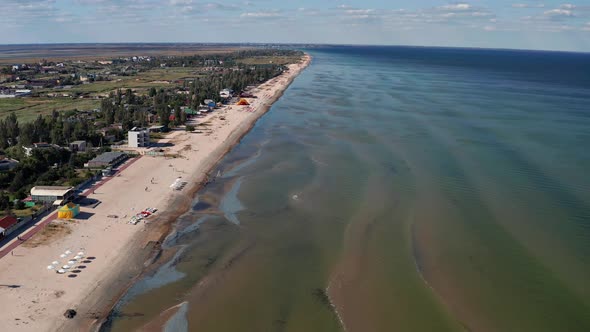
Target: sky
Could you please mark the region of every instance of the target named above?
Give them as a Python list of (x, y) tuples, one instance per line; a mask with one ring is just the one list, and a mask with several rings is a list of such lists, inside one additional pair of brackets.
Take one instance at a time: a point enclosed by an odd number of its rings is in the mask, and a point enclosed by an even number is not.
[(227, 42), (286, 43), (410, 45), (534, 49), (590, 52), (590, 0), (579, 0), (575, 2), (524, 0), (476, 0), (461, 2), (430, 0), (401, 1), (397, 0), (302, 0), (298, 1), (278, 0), (220, 0), (213, 2), (194, 0), (0, 0), (0, 44), (29, 43), (156, 42)]

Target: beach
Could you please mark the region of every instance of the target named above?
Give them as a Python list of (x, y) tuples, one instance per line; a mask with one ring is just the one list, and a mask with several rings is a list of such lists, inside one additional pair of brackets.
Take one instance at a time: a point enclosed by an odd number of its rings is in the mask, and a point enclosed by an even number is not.
[[(124, 170), (84, 193), (88, 198), (99, 201), (98, 205), (81, 207), (80, 219), (52, 221), (41, 231), (0, 259), (0, 318), (3, 322), (3, 329), (9, 331), (66, 331), (96, 329), (135, 278), (155, 260), (161, 240), (168, 232), (170, 222), (189, 208), (195, 192), (213, 176), (208, 173), (226, 153), (231, 150), (280, 96), (295, 78), (312, 60), (307, 54), (300, 63), (289, 65), (289, 71), (249, 91), (258, 98), (249, 99), (250, 106), (225, 106), (202, 118), (195, 119), (201, 124), (193, 134), (182, 130), (175, 130), (159, 142), (169, 157), (144, 155), (127, 161)], [(80, 252), (80, 256), (71, 269), (80, 272), (60, 274), (46, 267), (56, 260), (59, 266), (64, 265)], [(147, 208), (158, 209), (156, 213), (135, 225), (127, 223), (131, 217)], [(178, 191), (170, 187), (178, 179), (187, 183), (185, 188)], [(62, 316), (67, 309), (75, 309), (77, 314), (72, 320)]]

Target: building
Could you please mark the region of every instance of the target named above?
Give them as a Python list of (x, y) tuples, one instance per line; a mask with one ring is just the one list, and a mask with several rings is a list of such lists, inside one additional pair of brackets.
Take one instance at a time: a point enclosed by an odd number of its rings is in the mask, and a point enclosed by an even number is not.
[(1, 218), (0, 219), (0, 239), (1, 239), (8, 235), (17, 228), (18, 223), (18, 219), (13, 216), (6, 216)]
[(128, 132), (128, 146), (133, 148), (144, 147), (149, 147), (150, 143), (149, 134), (149, 129), (139, 128), (135, 127)]
[(4, 171), (13, 169), (14, 168), (18, 165), (19, 162), (15, 160), (6, 158), (5, 157), (4, 155), (0, 155), (0, 171)]
[(62, 205), (74, 199), (76, 195), (73, 187), (57, 186), (36, 186), (31, 189), (31, 197), (33, 201), (48, 204), (58, 205)]
[(231, 98), (233, 95), (233, 90), (229, 89), (225, 89), (221, 91), (220, 92), (220, 97), (224, 99)]
[(108, 166), (114, 167), (118, 165), (127, 159), (127, 154), (123, 152), (106, 152), (96, 157), (88, 162), (85, 166), (89, 168), (99, 168), (110, 167)]
[(18, 97), (31, 95), (32, 91), (29, 89), (19, 89), (15, 90), (15, 96), (17, 96)]
[(165, 128), (166, 127), (159, 125), (161, 126), (158, 126), (154, 125), (156, 126), (152, 126), (149, 128), (149, 132), (155, 132), (159, 133), (160, 132), (164, 132)]
[(70, 150), (74, 152), (82, 152), (86, 151), (87, 145), (86, 141), (74, 141), (69, 144)]
[(36, 149), (50, 149), (52, 148), (57, 149), (61, 149), (61, 147), (59, 146), (43, 142), (39, 142), (41, 143), (32, 143), (34, 144), (30, 147), (24, 147), (23, 145), (23, 149), (24, 151), (26, 156), (30, 156), (32, 155), (32, 151)]

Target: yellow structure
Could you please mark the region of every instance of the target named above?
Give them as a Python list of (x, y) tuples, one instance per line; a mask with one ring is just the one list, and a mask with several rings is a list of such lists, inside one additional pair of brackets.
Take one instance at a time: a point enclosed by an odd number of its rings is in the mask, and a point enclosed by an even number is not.
[(60, 208), (58, 211), (58, 218), (63, 219), (70, 219), (74, 218), (78, 215), (80, 211), (79, 209), (80, 209), (79, 205), (71, 203), (68, 203)]

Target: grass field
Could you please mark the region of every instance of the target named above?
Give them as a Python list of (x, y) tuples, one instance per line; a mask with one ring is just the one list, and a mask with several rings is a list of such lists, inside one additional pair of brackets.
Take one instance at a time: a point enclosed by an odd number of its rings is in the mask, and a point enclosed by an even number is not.
[(0, 119), (8, 116), (11, 112), (15, 112), (19, 121), (22, 122), (28, 122), (33, 120), (40, 114), (42, 115), (49, 114), (54, 110), (65, 111), (77, 109), (80, 110), (85, 110), (97, 108), (100, 102), (97, 100), (82, 99), (60, 98), (11, 98), (9, 99), (0, 99)]
[[(50, 89), (40, 90), (41, 93), (64, 93), (73, 94), (80, 93), (94, 95), (104, 94), (119, 89), (125, 90), (129, 88), (137, 90), (148, 89), (153, 87), (160, 88), (168, 88), (181, 85), (172, 82), (184, 78), (194, 78), (200, 76), (194, 68), (165, 68), (142, 72), (135, 76), (121, 76), (120, 80), (112, 81), (102, 81), (89, 84), (80, 85), (70, 89), (64, 90), (58, 90)], [(33, 120), (40, 114), (49, 114), (54, 110), (63, 111), (67, 111), (76, 109), (81, 110), (87, 110), (97, 108), (100, 104), (99, 100), (73, 98), (61, 97), (63, 98), (41, 98), (10, 98), (0, 99), (0, 119), (6, 116), (12, 112), (16, 112), (19, 121), (26, 122)], [(172, 81), (171, 84), (161, 83), (154, 83), (154, 81)]]
[(45, 59), (49, 61), (61, 61), (76, 60), (91, 61), (109, 59), (120, 57), (135, 56), (141, 55), (146, 56), (182, 56), (227, 53), (233, 51), (247, 49), (239, 46), (228, 46), (218, 45), (212, 46), (193, 44), (78, 44), (74, 45), (60, 44), (52, 45), (0, 45), (0, 65), (9, 65), (15, 63), (28, 63), (35, 62)]
[(279, 56), (269, 57), (263, 56), (265, 57), (252, 57), (239, 60), (237, 61), (244, 64), (252, 65), (271, 64), (284, 65), (298, 62), (301, 58), (298, 56)]
[[(152, 87), (168, 87), (179, 86), (172, 81), (183, 79), (192, 79), (201, 75), (193, 68), (166, 68), (162, 69), (154, 69), (149, 71), (141, 72), (133, 76), (120, 76), (117, 80), (107, 81), (102, 81), (76, 86), (70, 89), (64, 90), (55, 90), (51, 89), (45, 90), (41, 92), (80, 93), (101, 94), (121, 89), (148, 89)], [(162, 83), (157, 81), (170, 81), (171, 84)]]

